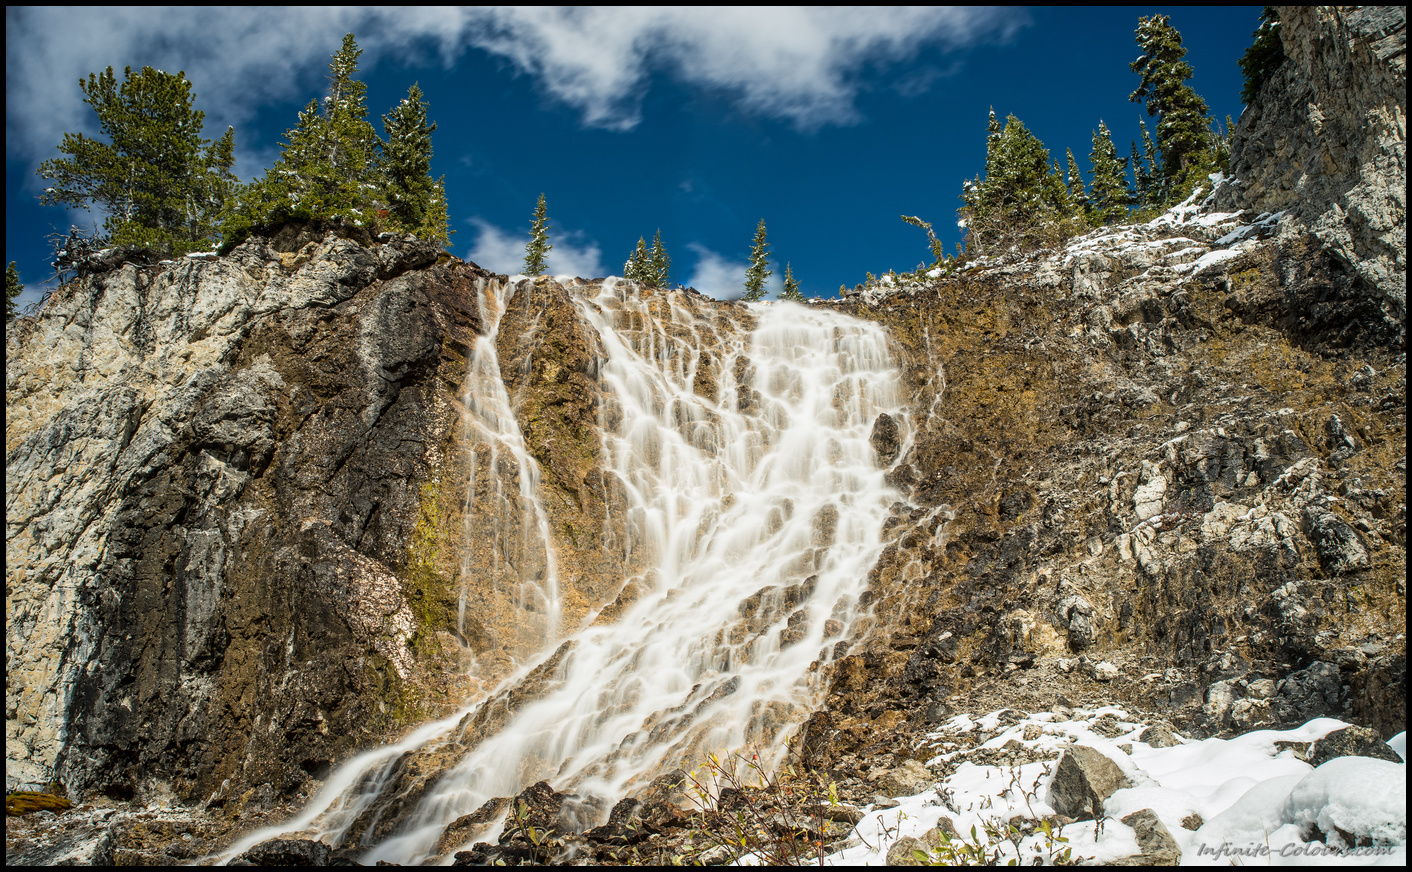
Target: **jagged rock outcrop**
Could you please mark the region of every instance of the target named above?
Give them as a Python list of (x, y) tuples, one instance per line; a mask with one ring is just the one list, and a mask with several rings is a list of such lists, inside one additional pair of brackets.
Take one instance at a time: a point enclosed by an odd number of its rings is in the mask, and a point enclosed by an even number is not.
[(1223, 204), (1268, 213), (1287, 211), (1297, 220), (1288, 226), (1306, 228), (1370, 287), (1373, 299), (1384, 309), (1389, 330), (1405, 325), (1406, 216), (1406, 8), (1398, 6), (1280, 6), (1281, 37), (1287, 59), (1263, 86), (1256, 99), (1246, 108), (1232, 136), (1232, 167), (1237, 184), (1222, 195)]

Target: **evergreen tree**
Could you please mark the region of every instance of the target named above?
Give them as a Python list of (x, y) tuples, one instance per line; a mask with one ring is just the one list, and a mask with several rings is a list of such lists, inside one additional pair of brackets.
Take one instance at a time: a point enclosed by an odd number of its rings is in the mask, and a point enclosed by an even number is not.
[(656, 233), (647, 261), (650, 277), (650, 283), (658, 287), (666, 287), (670, 279), (670, 259), (661, 240), (660, 227)]
[(146, 66), (136, 75), (128, 66), (120, 86), (110, 66), (102, 75), (93, 74), (78, 83), (86, 101), (96, 112), (107, 143), (78, 134), (65, 133), (59, 150), (70, 157), (43, 161), (37, 175), (53, 182), (39, 198), (41, 204), (89, 208), (99, 206), (107, 212), (103, 228), (111, 243), (144, 246), (177, 254), (210, 245), (217, 233), (219, 216), (238, 184), (233, 173), (233, 129), (214, 144), (200, 137), (205, 114), (192, 108), (195, 96), (183, 72), (173, 75)]
[(16, 313), (16, 301), (23, 291), (24, 287), (20, 280), (16, 262), (12, 261), (8, 266), (6, 274), (7, 298), (7, 322), (13, 319)]
[(1170, 23), (1168, 16), (1140, 17), (1136, 38), (1142, 53), (1129, 67), (1142, 77), (1139, 86), (1129, 97), (1134, 102), (1145, 102), (1148, 114), (1157, 117), (1157, 145), (1162, 155), (1161, 175), (1165, 193), (1171, 197), (1184, 196), (1195, 177), (1212, 162), (1209, 147), (1209, 125), (1207, 104), (1187, 83), (1193, 73), (1191, 66), (1182, 60), (1186, 53), (1179, 33)]
[[(387, 140), (382, 150), (381, 173), (390, 221), (395, 230), (427, 233), (427, 218), (432, 206), (432, 196), (437, 184), (430, 176), (432, 151), (431, 136), (438, 126), (427, 121), (427, 105), (418, 84), (414, 83), (403, 101), (382, 119)], [(446, 234), (444, 226), (433, 231), (430, 238), (445, 240)]]
[(434, 183), (423, 222), (413, 233), (420, 238), (439, 242), (444, 245), (450, 244), (450, 236), (456, 232), (449, 229), (449, 216), (443, 176)]
[(800, 290), (797, 280), (793, 277), (791, 266), (787, 262), (784, 280), (784, 291), (780, 294), (779, 299), (799, 302), (803, 302), (807, 299)]
[[(961, 224), (967, 229), (969, 243), (984, 245), (1008, 239), (1030, 245), (1051, 234), (1045, 225), (1052, 225), (1074, 216), (1076, 208), (1056, 164), (1052, 165), (1047, 148), (1012, 115), (998, 134), (992, 132), (988, 138), (986, 177), (965, 184), (962, 195)], [(990, 130), (994, 130), (996, 123), (992, 115)]]
[(1118, 220), (1126, 215), (1129, 198), (1126, 161), (1119, 159), (1106, 124), (1102, 120), (1093, 135), (1090, 157), (1093, 177), (1090, 218), (1094, 225), (1098, 226)]
[(1090, 198), (1081, 174), (1075, 157), (1071, 149), (1066, 149), (1067, 165), (1067, 174), (1066, 185), (1070, 193), (1070, 197), (1080, 211), (1086, 214), (1090, 208)]
[(908, 224), (925, 230), (928, 234), (929, 246), (934, 258), (936, 265), (940, 265), (944, 258), (944, 249), (941, 240), (936, 236), (932, 224), (924, 221), (920, 217), (901, 215), (901, 220)]
[[(1260, 18), (1260, 22), (1253, 34), (1254, 41), (1238, 62), (1244, 78), (1241, 100), (1246, 106), (1252, 103), (1263, 85), (1283, 63), (1285, 58), (1280, 32), (1280, 21), (1275, 7), (1264, 6)], [(1228, 122), (1227, 136), (1231, 130)]]
[(540, 276), (546, 268), (546, 256), (553, 246), (549, 241), (546, 213), (546, 196), (541, 192), (534, 213), (530, 241), (527, 245), (524, 263), (524, 274), (528, 276)]
[(646, 274), (646, 266), (649, 256), (645, 238), (640, 237), (636, 247), (624, 265), (624, 278), (646, 284), (648, 280)]
[[(373, 223), (379, 209), (390, 211), (379, 154), (382, 144), (367, 117), (366, 86), (355, 78), (360, 51), (351, 32), (330, 62), (329, 90), (323, 101), (313, 100), (299, 113), (297, 126), (286, 132), (280, 158), (264, 177), (249, 186), (227, 223), (225, 247), (229, 247), (257, 227), (270, 227), (292, 219), (351, 223), (362, 227)], [(411, 106), (400, 116), (410, 137), (417, 109)], [(399, 149), (399, 161), (416, 161), (411, 141)], [(418, 201), (424, 215), (426, 201)], [(428, 142), (426, 157), (431, 157)], [(406, 200), (400, 206), (411, 207)]]
[(746, 302), (754, 302), (762, 300), (765, 295), (765, 284), (772, 272), (768, 267), (768, 244), (766, 240), (766, 224), (761, 218), (754, 237), (750, 259), (750, 265), (746, 273), (745, 292), (741, 299)]

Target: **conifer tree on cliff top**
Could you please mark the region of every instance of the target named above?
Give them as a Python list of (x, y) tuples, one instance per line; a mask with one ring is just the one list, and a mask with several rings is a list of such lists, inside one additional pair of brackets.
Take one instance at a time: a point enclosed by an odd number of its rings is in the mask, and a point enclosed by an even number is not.
[(994, 243), (1005, 244), (1006, 240), (1028, 243), (1046, 235), (1045, 225), (1051, 225), (1075, 215), (1076, 204), (1044, 145), (1013, 115), (1007, 117), (1004, 128), (997, 131), (998, 125), (993, 112), (990, 117), (985, 177), (965, 183), (962, 194), (961, 224), (968, 230), (968, 246), (984, 247)]
[(78, 84), (97, 116), (107, 143), (79, 134), (65, 133), (59, 150), (70, 157), (46, 160), (36, 173), (51, 182), (39, 199), (41, 204), (89, 208), (99, 205), (107, 214), (102, 228), (112, 244), (144, 246), (172, 254), (211, 246), (218, 231), (218, 217), (239, 183), (231, 171), (234, 161), (232, 128), (214, 143), (201, 138), (204, 113), (193, 108), (192, 84), (180, 73), (173, 75), (147, 66), (135, 75), (129, 66), (120, 85), (110, 67), (101, 75), (93, 74)]
[(16, 262), (12, 261), (8, 265), (6, 273), (7, 315), (7, 322), (15, 317), (16, 301), (23, 291), (24, 287), (20, 280)]
[(623, 277), (630, 280), (647, 284), (646, 265), (650, 255), (649, 255), (645, 238), (640, 237), (636, 247), (625, 263)]
[(647, 260), (650, 275), (649, 282), (658, 287), (666, 287), (670, 279), (670, 259), (661, 239), (660, 227), (656, 232), (650, 253)]
[(432, 154), (431, 135), (438, 126), (427, 119), (427, 105), (418, 84), (414, 83), (409, 90), (407, 97), (382, 120), (387, 139), (383, 147), (380, 167), (390, 221), (396, 229), (413, 233), (421, 238), (443, 242), (450, 240), (445, 218), (437, 222), (432, 214), (438, 183), (430, 177), (430, 163)]
[(768, 244), (766, 240), (766, 224), (761, 218), (753, 241), (749, 267), (746, 273), (745, 292), (741, 300), (747, 302), (761, 301), (765, 295), (765, 284), (772, 272), (768, 267)]
[(779, 299), (784, 300), (789, 300), (797, 302), (804, 302), (806, 299), (799, 287), (798, 281), (793, 277), (792, 272), (791, 265), (787, 262), (784, 280), (784, 289), (780, 294)]
[(1096, 227), (1123, 218), (1126, 214), (1130, 196), (1127, 181), (1126, 161), (1119, 159), (1109, 131), (1101, 119), (1098, 128), (1093, 135), (1090, 157), (1093, 175), (1090, 202), (1090, 220)]
[(530, 240), (526, 247), (526, 254), (524, 262), (524, 274), (528, 276), (540, 276), (546, 268), (546, 256), (553, 246), (549, 241), (545, 194), (541, 193), (534, 213)]
[(425, 239), (447, 241), (451, 232), (447, 227), (444, 184), (430, 178), (431, 136), (437, 125), (427, 122), (427, 107), (418, 85), (411, 86), (407, 97), (382, 120), (389, 138), (384, 144), (367, 118), (366, 85), (357, 78), (361, 50), (350, 32), (329, 63), (329, 88), (322, 101), (313, 100), (299, 113), (297, 126), (286, 132), (280, 158), (263, 178), (250, 185), (226, 224), (226, 248), (256, 228), (271, 227), (290, 220), (341, 222), (363, 227), (413, 233)]
[(1183, 198), (1205, 170), (1214, 169), (1207, 104), (1186, 82), (1193, 74), (1192, 67), (1181, 59), (1187, 54), (1180, 35), (1167, 16), (1155, 15), (1150, 18), (1140, 17), (1135, 37), (1143, 53), (1129, 67), (1142, 77), (1139, 86), (1129, 97), (1134, 102), (1145, 102), (1148, 114), (1158, 117), (1156, 143), (1161, 152), (1161, 174), (1168, 199)]

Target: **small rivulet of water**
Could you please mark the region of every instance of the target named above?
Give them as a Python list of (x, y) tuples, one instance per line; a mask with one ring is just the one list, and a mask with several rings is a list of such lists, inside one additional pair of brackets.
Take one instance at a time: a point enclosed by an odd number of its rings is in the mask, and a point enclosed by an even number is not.
[[(603, 810), (664, 768), (695, 765), (706, 753), (750, 749), (777, 761), (785, 730), (801, 721), (822, 692), (816, 679), (864, 611), (858, 602), (881, 549), (882, 524), (900, 495), (888, 485), (868, 437), (879, 414), (891, 414), (909, 433), (900, 376), (880, 326), (819, 308), (783, 303), (742, 308), (611, 279), (574, 292), (579, 316), (599, 337), (603, 464), (623, 485), (626, 513), (604, 532), (640, 572), (622, 582), (634, 592), (614, 620), (591, 620), (562, 640), (546, 621), (543, 654), (488, 697), (444, 720), (423, 726), (401, 742), (360, 755), (335, 773), (302, 816), (279, 830), (366, 849), (363, 861), (423, 862), (433, 857), (445, 826), (495, 797), (512, 796), (538, 780), (604, 801)], [(554, 559), (535, 494), (535, 464), (524, 447), (497, 372), (493, 340), (497, 314), (474, 351), (468, 399), (474, 437), (492, 443), (521, 469), (519, 491), (495, 498), (537, 516), (521, 519), (513, 531), (467, 529), (468, 536), (503, 540), (499, 547), (541, 554), (551, 569)], [(421, 790), (387, 796), (408, 767), (432, 767), (437, 773)], [(233, 846), (229, 856), (277, 833), (264, 830)], [(483, 312), (501, 312), (507, 302), (486, 290)], [(548, 585), (536, 594), (551, 611), (558, 593)], [(524, 544), (523, 533), (537, 531), (541, 541)], [(378, 821), (397, 819), (392, 832)]]

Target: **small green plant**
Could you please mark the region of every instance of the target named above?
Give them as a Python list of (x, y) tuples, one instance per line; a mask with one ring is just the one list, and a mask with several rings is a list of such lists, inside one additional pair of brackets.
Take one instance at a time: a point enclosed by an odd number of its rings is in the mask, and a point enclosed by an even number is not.
[(547, 863), (551, 857), (547, 838), (548, 834), (545, 830), (529, 824), (530, 813), (527, 805), (522, 798), (513, 813), (511, 827), (513, 839), (517, 836), (523, 839), (528, 845), (531, 863)]
[(757, 754), (734, 753), (723, 758), (715, 754), (708, 755), (705, 767), (690, 774), (692, 798), (700, 809), (692, 819), (693, 841), (698, 847), (695, 859), (702, 862), (736, 862), (750, 854), (762, 865), (803, 865), (808, 862), (821, 862), (828, 847), (846, 834), (852, 825), (837, 822), (829, 811), (838, 807), (837, 786), (818, 772), (786, 766), (772, 774), (765, 769)]

